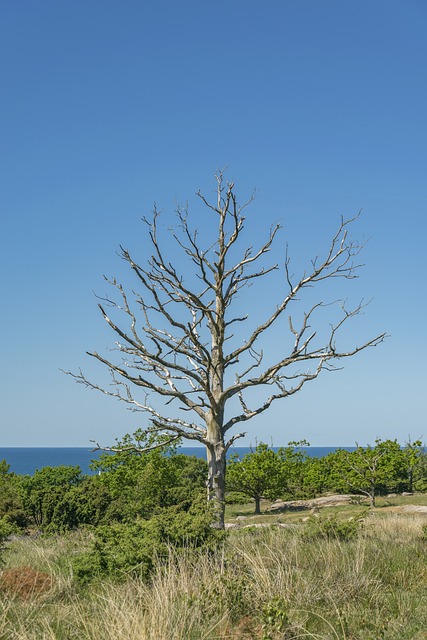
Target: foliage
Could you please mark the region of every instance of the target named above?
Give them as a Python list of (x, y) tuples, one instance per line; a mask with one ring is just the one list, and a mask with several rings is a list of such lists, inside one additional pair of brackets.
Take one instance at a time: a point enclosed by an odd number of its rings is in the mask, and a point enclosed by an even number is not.
[(225, 498), (225, 501), (227, 505), (242, 505), (247, 504), (248, 500), (248, 496), (245, 493), (237, 491), (227, 491)]
[(204, 502), (192, 506), (187, 513), (176, 507), (165, 508), (148, 520), (139, 519), (132, 523), (119, 523), (101, 526), (94, 531), (95, 539), (92, 550), (76, 558), (73, 565), (76, 577), (84, 583), (93, 578), (108, 575), (115, 579), (131, 574), (137, 575), (144, 579), (148, 578), (157, 559), (168, 555), (168, 547), (199, 549), (213, 548), (223, 537), (221, 533), (212, 528), (212, 515)]
[[(236, 452), (230, 456), (227, 467), (227, 490), (232, 494), (236, 492), (249, 496), (255, 501), (255, 513), (260, 514), (260, 502), (261, 498), (273, 500), (281, 496), (295, 499), (310, 496), (317, 491), (314, 487), (315, 482), (314, 469), (318, 469), (309, 457), (305, 449), (310, 444), (305, 440), (288, 442), (287, 447), (281, 447), (277, 451), (262, 442), (241, 458)], [(312, 471), (311, 475), (307, 475), (307, 470), (309, 466)], [(230, 504), (230, 496), (227, 500)]]
[[(167, 446), (143, 453), (134, 450), (132, 446), (139, 437), (139, 432), (127, 437), (117, 444), (123, 451), (102, 455), (99, 460), (93, 462), (93, 469), (98, 471), (99, 475), (91, 476), (82, 475), (79, 467), (45, 467), (35, 472), (33, 476), (17, 477), (6, 473), (7, 469), (0, 467), (0, 488), (5, 485), (18, 488), (22, 514), (20, 519), (33, 524), (43, 531), (64, 531), (86, 525), (96, 526), (116, 522), (133, 522), (137, 517), (147, 519), (160, 509), (179, 505), (181, 509), (188, 510), (200, 494), (205, 493), (206, 461), (176, 453), (175, 448)], [(0, 505), (4, 504), (4, 514), (12, 521), (13, 509), (4, 499), (6, 492), (2, 491)]]
[(414, 481), (413, 490), (424, 492), (427, 492), (427, 453), (423, 446), (423, 452), (419, 459), (417, 463), (416, 474)]
[[(200, 493), (205, 492), (206, 462), (196, 457), (177, 453), (176, 447), (166, 444), (160, 447), (162, 439), (156, 436), (149, 436), (140, 430), (131, 435), (127, 434), (122, 440), (117, 442), (111, 453), (105, 453), (92, 463), (92, 468), (100, 473), (99, 481), (113, 498), (106, 515), (106, 520), (133, 521), (136, 517), (149, 518), (156, 509), (180, 505), (187, 510)], [(155, 449), (149, 450), (152, 445)]]
[(340, 520), (334, 515), (311, 517), (306, 525), (303, 536), (307, 539), (311, 539), (322, 538), (344, 540), (351, 540), (357, 537), (363, 521), (363, 516), (356, 519), (352, 518), (345, 520)]
[[(195, 500), (206, 494), (206, 462), (200, 458), (179, 454), (180, 450), (155, 436), (138, 431), (116, 442), (114, 450), (104, 453), (92, 466), (99, 475), (83, 476), (78, 467), (47, 467), (36, 471), (32, 477), (12, 474), (6, 461), (0, 462), (0, 517), (23, 529), (33, 524), (43, 531), (63, 531), (87, 525), (95, 526), (117, 522), (130, 523), (138, 519), (149, 519), (160, 510), (178, 506), (181, 511), (188, 511)], [(228, 504), (244, 504), (249, 497), (255, 500), (255, 508), (259, 513), (261, 496), (271, 500), (280, 497), (296, 499), (310, 498), (328, 491), (363, 493), (375, 504), (376, 497), (391, 492), (423, 488), (427, 474), (427, 457), (420, 441), (410, 442), (402, 449), (395, 440), (377, 440), (374, 446), (358, 447), (353, 451), (337, 450), (323, 458), (310, 458), (304, 449), (308, 444), (305, 440), (291, 443), (275, 451), (262, 442), (241, 460), (237, 454), (232, 455), (228, 463), (226, 500)], [(157, 447), (152, 450), (140, 450), (153, 445)]]
[(229, 490), (244, 493), (255, 500), (255, 513), (260, 514), (260, 500), (263, 497), (273, 500), (279, 496), (283, 491), (284, 485), (284, 467), (281, 455), (277, 453), (265, 443), (259, 443), (251, 452), (240, 458), (237, 452), (231, 455), (228, 463), (227, 472), (227, 486)]
[(70, 507), (70, 503), (67, 495), (71, 487), (76, 487), (82, 482), (83, 477), (79, 466), (64, 466), (52, 467), (48, 466), (35, 471), (34, 475), (24, 477), (22, 482), (23, 500), (24, 508), (38, 527), (45, 528), (51, 525), (52, 529), (70, 528), (76, 524), (73, 511)]
[(15, 529), (11, 523), (3, 517), (4, 518), (0, 518), (0, 563), (2, 560), (2, 553), (4, 548), (4, 544), (7, 538), (13, 533)]
[(265, 605), (262, 611), (263, 631), (262, 640), (273, 640), (279, 633), (282, 640), (286, 637), (284, 634), (289, 627), (288, 605), (282, 596), (276, 596)]
[(375, 499), (378, 494), (382, 494), (392, 491), (401, 490), (406, 486), (407, 476), (407, 468), (404, 452), (396, 440), (385, 440), (377, 439), (374, 446), (363, 447), (359, 446), (353, 451), (339, 450), (327, 456), (325, 461), (329, 468), (328, 484), (341, 492), (348, 490), (364, 494), (370, 498), (371, 506), (375, 506)]
[[(311, 445), (304, 439), (299, 441), (290, 441), (287, 446), (278, 450), (278, 455), (282, 462), (282, 478), (283, 484), (281, 493), (292, 499), (296, 499), (306, 497), (307, 493), (311, 494), (313, 490), (312, 486), (308, 485), (308, 479), (306, 470), (309, 466), (313, 467), (313, 464), (310, 465), (310, 459), (305, 449)], [(314, 477), (312, 472), (311, 481), (313, 481)]]
[(61, 530), (74, 529), (84, 525), (91, 525), (95, 526), (108, 520), (109, 515), (113, 499), (107, 488), (101, 483), (99, 476), (84, 476), (77, 485), (72, 485), (62, 496), (57, 508), (54, 512), (49, 525), (50, 530)]
[(22, 478), (14, 473), (10, 472), (10, 466), (4, 459), (0, 463), (0, 518), (4, 518), (9, 522), (19, 527), (26, 527), (28, 520), (23, 508), (22, 497)]
[(423, 445), (421, 440), (412, 441), (409, 437), (403, 450), (406, 469), (407, 472), (408, 484), (407, 488), (411, 493), (415, 487), (423, 488), (426, 476), (425, 471), (426, 456)]
[(313, 457), (306, 457), (302, 463), (301, 473), (302, 475), (302, 493), (297, 497), (306, 498), (313, 498), (323, 493), (329, 488), (327, 481), (329, 470), (329, 466), (326, 457), (319, 458)]

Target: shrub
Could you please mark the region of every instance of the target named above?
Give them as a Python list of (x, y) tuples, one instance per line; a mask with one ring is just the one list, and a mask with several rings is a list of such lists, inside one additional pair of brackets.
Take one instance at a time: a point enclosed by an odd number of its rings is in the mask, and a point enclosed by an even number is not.
[(357, 519), (349, 518), (351, 519), (341, 521), (335, 516), (327, 516), (325, 517), (312, 517), (307, 524), (303, 534), (306, 539), (314, 539), (321, 538), (345, 540), (349, 540), (353, 539), (357, 536), (361, 526), (362, 520), (361, 518)]
[(283, 634), (289, 629), (289, 619), (287, 610), (288, 608), (286, 601), (281, 597), (275, 597), (266, 604), (262, 611), (263, 627), (263, 631), (262, 640), (271, 640), (279, 634), (282, 639), (288, 636)]
[(0, 563), (2, 560), (2, 552), (4, 549), (4, 544), (8, 536), (12, 534), (14, 530), (13, 526), (7, 519), (3, 517), (4, 518), (0, 518)]
[(0, 518), (4, 518), (9, 522), (20, 528), (26, 527), (28, 523), (28, 519), (23, 509), (22, 500), (22, 478), (14, 473), (10, 471), (10, 466), (4, 459), (0, 463)]
[(44, 528), (51, 524), (53, 529), (71, 528), (75, 526), (73, 510), (67, 508), (66, 496), (71, 487), (77, 486), (83, 479), (80, 468), (76, 466), (60, 466), (56, 467), (45, 467), (35, 472), (33, 476), (25, 476), (22, 483), (24, 509), (38, 527)]
[(132, 523), (115, 523), (108, 526), (100, 526), (94, 531), (95, 539), (92, 550), (77, 557), (73, 563), (74, 574), (80, 582), (88, 582), (94, 578), (105, 576), (119, 579), (131, 574), (137, 575), (143, 579), (147, 579), (153, 568), (156, 559), (168, 556), (168, 547), (202, 549), (213, 549), (224, 536), (223, 532), (212, 529), (210, 512), (203, 506), (196, 504), (188, 512), (180, 510), (176, 507), (161, 510), (149, 520), (138, 520)]
[(235, 491), (228, 491), (226, 494), (225, 500), (226, 504), (246, 504), (249, 502), (250, 498), (245, 494), (241, 492)]

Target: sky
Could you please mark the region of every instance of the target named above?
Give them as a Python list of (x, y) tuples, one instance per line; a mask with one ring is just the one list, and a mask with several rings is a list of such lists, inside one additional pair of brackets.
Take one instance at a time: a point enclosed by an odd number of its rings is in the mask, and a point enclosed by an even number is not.
[[(113, 347), (114, 338), (98, 312), (96, 296), (107, 292), (103, 274), (119, 278), (130, 290), (135, 285), (117, 254), (119, 245), (130, 247), (142, 262), (147, 256), (146, 229), (141, 221), (157, 203), (169, 225), (174, 223), (175, 204), (188, 202), (191, 221), (203, 230), (205, 213), (194, 195), (199, 188), (209, 197), (213, 196), (215, 171), (224, 167), (243, 201), (256, 188), (256, 199), (247, 212), (247, 244), (256, 243), (278, 221), (283, 227), (276, 249), (279, 262), (286, 242), (297, 274), (325, 249), (342, 216), (351, 217), (363, 210), (351, 233), (357, 241), (367, 240), (359, 279), (348, 283), (341, 294), (353, 304), (373, 299), (365, 310), (343, 333), (344, 345), (354, 345), (386, 331), (385, 343), (344, 362), (344, 370), (325, 374), (247, 425), (248, 434), (241, 445), (262, 441), (278, 446), (304, 438), (314, 446), (348, 446), (371, 443), (377, 438), (427, 439), (425, 366), (427, 355), (424, 324), (426, 320), (427, 106), (427, 6), (423, 0), (271, 0), (263, 2), (233, 0), (197, 1), (27, 0), (0, 4), (0, 172), (0, 272), (2, 348), (0, 358), (0, 446), (90, 446), (90, 439), (110, 446), (116, 438), (147, 425), (147, 416), (128, 412), (123, 404), (76, 384), (60, 370), (80, 369), (96, 380), (105, 381), (105, 373), (85, 352)], [(263, 310), (281, 293), (276, 286), (265, 284), (250, 301), (248, 311)], [(265, 352), (279, 349), (278, 336), (265, 342)]]

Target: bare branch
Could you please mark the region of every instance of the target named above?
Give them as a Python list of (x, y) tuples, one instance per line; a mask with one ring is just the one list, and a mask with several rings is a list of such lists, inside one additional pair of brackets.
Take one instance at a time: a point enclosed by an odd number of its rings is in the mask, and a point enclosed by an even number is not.
[(102, 451), (118, 453), (130, 452), (139, 453), (139, 454), (152, 451), (159, 448), (163, 448), (167, 446), (173, 442), (179, 440), (181, 436), (176, 435), (160, 443), (155, 444), (140, 448), (136, 445), (127, 446), (123, 447), (110, 447), (102, 446), (94, 440), (89, 440), (95, 444), (95, 447), (91, 449), (91, 452)]
[[(155, 205), (151, 219), (144, 218), (149, 245), (145, 262), (140, 265), (129, 251), (120, 245), (120, 254), (136, 279), (139, 291), (130, 295), (116, 279), (105, 278), (118, 300), (106, 295), (100, 298), (99, 310), (116, 337), (113, 354), (107, 358), (94, 351), (87, 353), (110, 371), (113, 382), (107, 389), (87, 379), (83, 373), (71, 374), (77, 382), (125, 403), (130, 410), (146, 412), (152, 425), (146, 431), (170, 436), (167, 443), (182, 438), (199, 441), (207, 446), (209, 473), (208, 488), (223, 505), (226, 450), (244, 433), (233, 435), (226, 441), (225, 436), (235, 426), (267, 411), (273, 403), (297, 393), (308, 382), (317, 378), (323, 370), (335, 371), (339, 362), (384, 341), (385, 333), (356, 346), (338, 347), (337, 341), (351, 320), (361, 314), (366, 305), (363, 301), (353, 308), (341, 301), (339, 318), (331, 308), (332, 322), (325, 325), (321, 315), (333, 305), (318, 298), (298, 320), (286, 312), (292, 304), (302, 298), (305, 290), (336, 278), (350, 281), (357, 277), (362, 264), (358, 257), (365, 245), (350, 240), (349, 229), (357, 217), (341, 220), (324, 253), (309, 261), (307, 270), (298, 276), (293, 274), (287, 248), (284, 258), (282, 283), (274, 282), (277, 304), (256, 327), (251, 326), (248, 314), (238, 306), (239, 293), (244, 288), (262, 282), (278, 270), (280, 260), (267, 261), (281, 227), (278, 223), (271, 227), (265, 240), (256, 246), (241, 242), (245, 229), (245, 210), (254, 200), (255, 192), (241, 206), (238, 202), (234, 182), (225, 180), (223, 170), (216, 173), (216, 195), (212, 203), (199, 191), (198, 200), (217, 227), (216, 234), (204, 243), (201, 233), (190, 226), (188, 206), (176, 208), (177, 226), (164, 232), (158, 224), (160, 213)], [(285, 313), (289, 316), (284, 338), (273, 354), (265, 354), (260, 342), (267, 332), (279, 323)], [(169, 233), (174, 246), (191, 270), (185, 269), (177, 258), (169, 259), (170, 244), (165, 243), (162, 233)], [(262, 397), (254, 407), (247, 391), (256, 386)], [(228, 417), (229, 403), (234, 397), (241, 403), (237, 413)], [(160, 406), (151, 404), (151, 397), (158, 401)]]

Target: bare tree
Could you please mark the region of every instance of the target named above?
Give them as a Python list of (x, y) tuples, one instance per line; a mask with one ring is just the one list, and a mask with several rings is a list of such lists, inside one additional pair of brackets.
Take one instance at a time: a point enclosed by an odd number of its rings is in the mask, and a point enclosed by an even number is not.
[[(233, 182), (226, 182), (221, 171), (217, 176), (216, 202), (210, 203), (201, 192), (197, 194), (217, 223), (217, 236), (204, 248), (197, 231), (191, 229), (186, 208), (177, 208), (178, 226), (170, 231), (182, 255), (191, 261), (191, 271), (184, 275), (168, 260), (158, 231), (159, 212), (155, 209), (151, 220), (144, 219), (149, 235), (151, 255), (144, 264), (139, 264), (126, 248), (120, 247), (121, 256), (128, 264), (139, 283), (141, 294), (132, 293), (132, 302), (121, 284), (114, 279), (106, 278), (119, 295), (119, 302), (106, 296), (98, 306), (105, 320), (117, 336), (118, 358), (106, 358), (95, 352), (87, 352), (110, 370), (113, 384), (109, 389), (88, 380), (83, 373), (73, 374), (77, 381), (127, 403), (132, 410), (146, 412), (150, 418), (149, 434), (160, 434), (169, 441), (181, 438), (199, 441), (206, 446), (208, 463), (208, 499), (214, 502), (217, 527), (224, 527), (224, 502), (227, 449), (245, 433), (233, 433), (234, 428), (269, 409), (275, 401), (295, 394), (309, 381), (316, 379), (323, 369), (334, 369), (336, 363), (382, 341), (384, 333), (350, 350), (338, 350), (335, 340), (348, 321), (362, 312), (363, 303), (349, 310), (341, 300), (339, 317), (327, 327), (327, 336), (322, 338), (312, 325), (325, 305), (321, 300), (311, 305), (298, 321), (287, 316), (290, 305), (306, 289), (327, 280), (355, 278), (361, 265), (354, 261), (364, 246), (349, 239), (348, 228), (355, 219), (342, 220), (323, 257), (311, 260), (310, 269), (296, 280), (291, 272), (287, 251), (284, 262), (283, 291), (275, 308), (256, 328), (247, 329), (247, 336), (242, 336), (249, 316), (238, 309), (237, 296), (242, 289), (264, 278), (279, 268), (277, 263), (263, 267), (263, 259), (270, 250), (280, 228), (279, 223), (271, 228), (265, 243), (258, 248), (240, 244), (244, 226), (243, 210), (252, 202), (253, 196), (243, 205), (238, 204)], [(259, 344), (264, 335), (283, 318), (287, 320), (289, 343), (288, 349), (278, 347), (274, 354), (264, 354)], [(106, 307), (112, 307), (124, 314), (125, 326), (110, 318)], [(247, 393), (256, 387), (266, 394), (253, 407)], [(153, 396), (164, 400), (157, 409), (151, 402)], [(241, 328), (236, 336), (233, 332), (237, 325)], [(259, 399), (261, 393), (251, 394)]]

